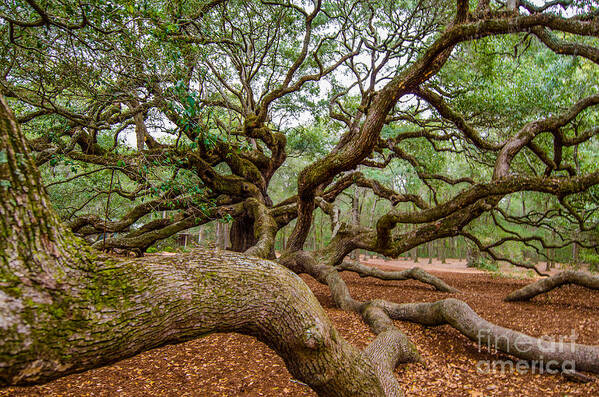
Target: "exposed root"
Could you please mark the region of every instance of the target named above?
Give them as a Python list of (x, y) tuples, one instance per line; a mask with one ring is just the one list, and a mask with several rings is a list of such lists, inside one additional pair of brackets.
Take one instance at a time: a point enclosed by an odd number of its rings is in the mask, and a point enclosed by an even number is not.
[(522, 359), (527, 360), (539, 365), (551, 365), (562, 370), (577, 370), (599, 373), (599, 346), (593, 346), (577, 344), (573, 341), (563, 342), (556, 342), (534, 337), (496, 325), (482, 318), (468, 305), (463, 301), (451, 298), (431, 303), (420, 303), (400, 304), (385, 302), (385, 310), (392, 319), (415, 322), (420, 324), (432, 326), (447, 324), (452, 326), (470, 339), (476, 342), (481, 346), (486, 346)]
[(356, 273), (361, 277), (373, 277), (385, 280), (402, 280), (413, 279), (431, 285), (438, 291), (452, 293), (459, 293), (460, 291), (450, 286), (439, 278), (425, 271), (421, 268), (417, 267), (401, 271), (384, 271), (380, 269), (362, 264), (356, 261), (344, 261), (339, 265), (335, 267), (339, 270), (351, 271)]
[(529, 300), (538, 295), (549, 292), (549, 291), (562, 285), (571, 284), (579, 285), (590, 289), (599, 290), (599, 277), (590, 275), (585, 273), (568, 270), (547, 278), (539, 280), (515, 291), (511, 292), (505, 299), (505, 301), (524, 301)]

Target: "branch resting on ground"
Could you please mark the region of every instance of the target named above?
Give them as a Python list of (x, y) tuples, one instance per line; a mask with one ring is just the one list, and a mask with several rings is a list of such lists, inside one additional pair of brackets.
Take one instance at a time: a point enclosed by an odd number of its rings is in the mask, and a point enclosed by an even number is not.
[(406, 280), (411, 279), (420, 281), (424, 283), (432, 285), (437, 290), (442, 292), (457, 293), (460, 291), (445, 283), (444, 281), (435, 276), (428, 273), (421, 268), (417, 267), (400, 271), (386, 271), (373, 267), (362, 264), (356, 261), (346, 261), (335, 267), (339, 270), (351, 271), (356, 273), (361, 277), (374, 277), (383, 280)]
[(599, 277), (590, 275), (585, 273), (568, 270), (559, 273), (553, 276), (539, 280), (524, 287), (510, 293), (505, 299), (505, 301), (524, 301), (529, 300), (536, 296), (550, 291), (562, 285), (573, 284), (579, 285), (590, 289), (599, 290)]
[[(376, 300), (361, 302), (352, 298), (344, 281), (333, 266), (319, 264), (312, 254), (304, 251), (297, 251), (293, 253), (285, 253), (278, 261), (297, 273), (308, 273), (322, 283), (329, 286), (334, 301), (341, 309), (360, 313), (377, 337), (365, 351), (376, 350), (377, 354), (375, 362), (377, 373), (383, 373), (382, 379), (387, 379), (387, 373), (400, 363), (413, 361), (417, 356), (410, 355), (411, 350), (416, 353), (416, 349), (407, 336), (394, 326), (393, 320), (408, 321), (428, 326), (449, 325), (480, 345), (485, 345), (516, 357), (542, 365), (556, 365), (563, 369), (570, 364), (577, 370), (599, 373), (599, 346), (581, 345), (573, 342), (564, 348), (560, 345), (552, 344), (541, 338), (537, 338), (496, 325), (482, 318), (464, 301), (451, 298), (429, 303), (414, 303), (400, 304), (383, 300)], [(394, 342), (389, 343), (388, 338)]]
[(569, 364), (578, 371), (586, 371), (599, 373), (599, 346), (582, 345), (572, 342), (565, 345), (534, 337), (496, 325), (482, 318), (468, 305), (460, 300), (451, 298), (431, 303), (419, 303), (399, 304), (388, 302), (383, 302), (385, 311), (393, 320), (409, 321), (430, 326), (449, 324), (471, 340), (476, 342), (481, 346), (487, 346), (522, 359), (550, 366), (553, 362), (562, 369)]

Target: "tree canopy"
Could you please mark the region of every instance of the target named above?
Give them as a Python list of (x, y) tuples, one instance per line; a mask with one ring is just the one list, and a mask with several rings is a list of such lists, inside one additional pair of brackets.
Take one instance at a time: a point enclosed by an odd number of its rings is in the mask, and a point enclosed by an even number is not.
[[(41, 169), (52, 174), (48, 188), (67, 224), (80, 236), (114, 232), (101, 246), (145, 251), (152, 244), (185, 229), (220, 219), (233, 221), (232, 249), (243, 252), (261, 238), (255, 226), (257, 209), (270, 220), (269, 241), (283, 227), (297, 218), (289, 243), (293, 250), (301, 248), (311, 227), (314, 210), (319, 207), (328, 214), (341, 193), (356, 184), (396, 207), (385, 214), (377, 211), (376, 236), (360, 238), (360, 247), (394, 257), (429, 240), (461, 234), (494, 257), (519, 262), (502, 254), (504, 245), (521, 240), (541, 255), (548, 246), (565, 247), (575, 242), (590, 249), (596, 244), (596, 190), (590, 182), (576, 189), (547, 189), (546, 178), (561, 186), (593, 171), (596, 162), (595, 95), (594, 7), (581, 1), (542, 6), (522, 2), (518, 15), (494, 2), (457, 11), (453, 2), (279, 2), (225, 1), (120, 3), (99, 1), (86, 4), (11, 2), (2, 7), (2, 91), (12, 102)], [(495, 203), (458, 222), (456, 209), (479, 207), (490, 191), (453, 206), (448, 205), (492, 181), (507, 177), (519, 180), (498, 189)], [(458, 227), (411, 241), (398, 224), (425, 228), (434, 221)], [(499, 197), (522, 191), (521, 201), (541, 203), (520, 214), (499, 203)], [(280, 168), (298, 154), (305, 160), (292, 166), (298, 184), (271, 183)], [(490, 241), (478, 234), (475, 219), (489, 211), (498, 239)], [(524, 223), (549, 229), (540, 236), (526, 235)], [(505, 149), (519, 135), (520, 139), (508, 154)], [(74, 200), (69, 191), (83, 192)]]

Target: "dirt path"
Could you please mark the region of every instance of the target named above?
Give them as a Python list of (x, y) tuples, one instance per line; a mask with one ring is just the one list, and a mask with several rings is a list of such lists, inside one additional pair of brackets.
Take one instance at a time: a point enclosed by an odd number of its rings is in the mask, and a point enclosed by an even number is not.
[(446, 263), (441, 263), (441, 261), (433, 258), (430, 264), (428, 258), (420, 258), (417, 263), (410, 259), (408, 260), (400, 259), (390, 260), (361, 256), (360, 261), (364, 263), (374, 265), (385, 269), (394, 270), (402, 270), (414, 267), (420, 267), (431, 272), (449, 272), (456, 273), (479, 274), (484, 274), (485, 272), (481, 270), (467, 266), (466, 261), (458, 259), (446, 259)]
[[(469, 274), (486, 274), (487, 272), (476, 268), (468, 267), (465, 260), (449, 258), (443, 263), (434, 257), (429, 263), (429, 258), (420, 258), (417, 263), (410, 259), (407, 260), (403, 258), (390, 260), (365, 256), (361, 256), (359, 261), (391, 270), (402, 270), (411, 268), (416, 266), (422, 268), (427, 271), (434, 272), (466, 273)], [(536, 278), (540, 276), (534, 270), (514, 266), (509, 263), (498, 263), (499, 273), (503, 275), (518, 278)], [(545, 270), (546, 266), (546, 262), (539, 262), (536, 266), (541, 272), (553, 275), (565, 269), (570, 269), (569, 265), (565, 264), (558, 264), (548, 271)]]
[[(112, 365), (59, 379), (43, 386), (0, 389), (0, 396), (233, 396), (315, 396), (311, 390), (291, 378), (282, 361), (269, 348), (252, 338), (233, 334), (213, 334), (184, 344), (158, 348)], [(396, 372), (408, 396), (599, 396), (599, 381), (584, 385), (567, 381), (559, 375), (544, 375), (496, 370), (486, 374), (477, 373), (477, 364), (508, 359), (505, 355), (492, 354), (463, 337), (449, 326), (427, 327), (397, 321), (398, 326), (418, 345), (426, 365), (417, 364), (401, 365)], [(546, 335), (550, 337), (569, 336), (574, 329), (580, 343), (599, 345), (599, 293), (574, 286), (564, 287), (526, 303), (506, 303), (501, 300), (506, 294), (530, 281), (493, 276), (474, 270), (456, 272), (452, 271), (435, 273), (464, 293), (455, 296), (465, 300), (484, 317), (499, 324), (539, 337)], [(452, 296), (435, 291), (415, 281), (385, 282), (370, 278), (361, 279), (353, 274), (343, 273), (353, 295), (359, 299), (382, 298), (398, 302), (432, 301)], [(313, 290), (342, 335), (357, 346), (363, 349), (374, 337), (358, 316), (335, 308), (327, 289), (310, 278), (302, 276)], [(413, 265), (403, 262), (408, 268)]]

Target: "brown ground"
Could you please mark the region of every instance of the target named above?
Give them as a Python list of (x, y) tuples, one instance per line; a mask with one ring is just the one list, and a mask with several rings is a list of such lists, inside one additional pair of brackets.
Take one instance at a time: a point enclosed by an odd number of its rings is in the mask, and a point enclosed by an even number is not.
[[(308, 387), (291, 378), (280, 358), (264, 345), (250, 337), (232, 334), (213, 334), (187, 343), (159, 348), (109, 366), (62, 378), (41, 386), (0, 389), (0, 396), (284, 396), (315, 396)], [(476, 345), (448, 326), (431, 328), (409, 323), (397, 322), (398, 327), (405, 331), (419, 347), (426, 364), (401, 365), (396, 372), (408, 396), (599, 396), (599, 379), (592, 383), (580, 384), (565, 380), (561, 375), (505, 373), (498, 370), (485, 375), (476, 372), (478, 360), (504, 360), (506, 355), (488, 353), (484, 347), (480, 352)], [(455, 296), (466, 301), (482, 316), (498, 324), (540, 337), (545, 335), (550, 337), (569, 336), (573, 330), (579, 335), (577, 343), (599, 345), (599, 293), (574, 286), (564, 287), (526, 303), (506, 303), (501, 300), (509, 292), (526, 284), (532, 280), (500, 277), (473, 271), (454, 271), (464, 266), (454, 263), (449, 270), (432, 266), (433, 272), (464, 293)], [(365, 300), (377, 297), (398, 302), (431, 301), (449, 297), (415, 281), (385, 282), (370, 278), (362, 279), (352, 274), (343, 273), (354, 297)], [(357, 347), (364, 348), (374, 336), (356, 314), (344, 312), (334, 307), (327, 289), (309, 277), (302, 276), (311, 287), (342, 335)], [(407, 262), (381, 263), (388, 267), (410, 267)], [(426, 269), (426, 261), (419, 264)]]

